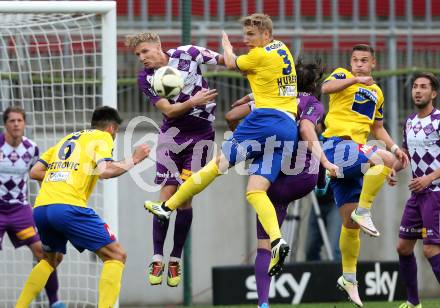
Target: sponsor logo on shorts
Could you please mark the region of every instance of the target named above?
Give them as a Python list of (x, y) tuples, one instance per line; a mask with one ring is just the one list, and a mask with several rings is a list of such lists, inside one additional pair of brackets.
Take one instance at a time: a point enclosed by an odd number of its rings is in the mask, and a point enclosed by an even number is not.
[(366, 144), (359, 144), (358, 148), (359, 152), (361, 152), (365, 154), (366, 155), (370, 154), (372, 152), (373, 148), (374, 147)]
[(109, 224), (104, 224), (104, 226), (106, 230), (109, 235), (111, 240), (116, 240), (116, 236), (110, 229), (108, 225)]
[(70, 172), (51, 172), (47, 178), (46, 182), (64, 182), (69, 178)]

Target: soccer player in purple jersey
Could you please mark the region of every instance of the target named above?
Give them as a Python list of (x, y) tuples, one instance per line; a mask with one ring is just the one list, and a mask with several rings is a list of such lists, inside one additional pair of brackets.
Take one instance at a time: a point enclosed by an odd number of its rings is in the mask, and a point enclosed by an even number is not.
[[(397, 244), (397, 250), (399, 257), (400, 271), (407, 289), (407, 302), (398, 307), (403, 308), (422, 307), (418, 294), (417, 271), (417, 263), (413, 252), (417, 239), (423, 239), (423, 253), (428, 260), (437, 279), (440, 284), (440, 110), (433, 106), (439, 94), (439, 80), (431, 73), (419, 73), (414, 76), (412, 90), (412, 98), (417, 111), (407, 118), (403, 132), (404, 139), (402, 148), (410, 157), (413, 178), (409, 185), (411, 195), (405, 206), (400, 226), (399, 238)], [(393, 174), (389, 180), (390, 184), (395, 185), (396, 181)], [(396, 170), (400, 170), (402, 166), (396, 166)]]
[[(21, 107), (8, 107), (3, 113), (3, 119), (5, 131), (0, 134), (0, 249), (1, 249), (4, 233), (7, 232), (11, 241), (15, 248), (27, 245), (39, 262), (43, 257), (42, 244), (36, 229), (31, 207), (28, 201), (28, 193), (27, 184), (29, 175), (28, 172), (38, 159), (39, 155), (39, 150), (36, 143), (24, 136), (26, 113)], [(53, 272), (46, 284), (45, 289), (49, 301), (50, 307), (65, 307), (64, 303), (58, 300), (58, 280), (56, 272)]]
[[(323, 74), (323, 70), (319, 62), (307, 64), (298, 61), (295, 66), (298, 79), (298, 113), (297, 120), (299, 124), (300, 138), (307, 146), (299, 145), (297, 152), (293, 153), (290, 167), (295, 171), (290, 176), (281, 172), (268, 191), (268, 196), (274, 205), (280, 228), (286, 216), (289, 203), (305, 196), (313, 190), (318, 180), (319, 162), (328, 163), (327, 159), (320, 148), (318, 138), (315, 131), (316, 126), (324, 119), (324, 108), (316, 97), (317, 92)], [(268, 308), (271, 278), (267, 271), (271, 257), (271, 247), (269, 237), (257, 217), (257, 229), (258, 247), (255, 262), (255, 274), (258, 297), (258, 307), (263, 308)], [(230, 128), (234, 130), (239, 121), (250, 113), (253, 106), (252, 95), (248, 95), (233, 104), (233, 109), (226, 114), (225, 118)]]
[[(218, 95), (215, 89), (209, 90), (207, 81), (202, 75), (201, 64), (224, 65), (223, 56), (206, 48), (192, 45), (181, 46), (167, 51), (162, 51), (160, 39), (156, 33), (140, 33), (134, 36), (127, 38), (126, 45), (134, 49), (135, 54), (144, 66), (138, 76), (138, 84), (143, 93), (147, 95), (151, 103), (163, 113), (164, 117), (158, 139), (158, 146), (156, 151), (157, 169), (155, 183), (162, 185), (160, 192), (160, 201), (166, 201), (176, 192), (179, 185), (206, 164), (209, 154), (209, 148), (207, 144), (213, 142), (215, 133), (212, 124), (215, 118), (214, 114), (216, 106), (214, 99)], [(174, 246), (169, 258), (167, 284), (172, 287), (176, 287), (181, 281), (180, 263), (183, 247), (189, 231), (193, 216), (190, 198), (177, 212), (174, 233)], [(167, 65), (178, 69), (184, 79), (184, 89), (177, 95), (168, 99), (159, 97), (152, 88), (152, 78), (155, 70)], [(162, 276), (164, 268), (163, 248), (168, 228), (168, 221), (161, 222), (158, 218), (153, 217), (153, 234), (154, 254), (150, 266), (149, 279), (150, 285), (158, 285), (162, 283)]]

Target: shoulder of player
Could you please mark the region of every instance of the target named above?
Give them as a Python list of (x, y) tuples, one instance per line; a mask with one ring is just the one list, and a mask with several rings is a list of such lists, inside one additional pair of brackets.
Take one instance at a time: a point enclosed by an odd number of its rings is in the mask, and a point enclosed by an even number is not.
[(170, 49), (165, 53), (171, 58), (181, 58), (183, 54), (184, 55), (188, 56), (188, 58), (195, 59), (204, 51), (209, 49), (195, 45), (182, 45), (184, 46), (179, 46), (175, 48), (171, 49)]
[(417, 112), (414, 112), (412, 113), (406, 118), (405, 123), (407, 123), (411, 121), (417, 116)]
[(34, 148), (38, 147), (36, 142), (25, 136), (22, 137), (22, 142), (23, 146), (27, 149), (30, 148)]
[(138, 81), (141, 82), (148, 82), (147, 78), (148, 76), (152, 76), (154, 73), (154, 69), (144, 68), (138, 72)]

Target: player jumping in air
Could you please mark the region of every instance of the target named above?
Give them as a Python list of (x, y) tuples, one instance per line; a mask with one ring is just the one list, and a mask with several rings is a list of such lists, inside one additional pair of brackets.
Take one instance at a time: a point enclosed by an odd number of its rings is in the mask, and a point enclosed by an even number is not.
[(290, 147), (290, 154), (296, 145), (297, 141), (297, 128), (295, 118), (297, 113), (296, 90), (296, 75), (293, 58), (287, 46), (283, 42), (272, 39), (272, 22), (269, 16), (261, 14), (253, 14), (242, 19), (245, 43), (250, 50), (247, 54), (236, 57), (227, 35), (223, 33), (222, 42), (226, 66), (230, 69), (237, 69), (246, 74), (254, 94), (256, 110), (251, 113), (237, 128), (232, 135), (222, 147), (222, 153), (186, 181), (170, 199), (163, 203), (146, 201), (144, 207), (163, 219), (168, 219), (172, 210), (176, 209), (189, 199), (203, 190), (218, 176), (236, 163), (249, 159), (253, 159), (253, 163), (256, 167), (249, 176), (246, 195), (248, 201), (254, 208), (265, 231), (269, 235), (272, 253), (268, 273), (274, 275), (280, 273), (289, 250), (289, 246), (282, 238), (275, 209), (267, 195), (267, 191), (280, 172), (283, 159), (283, 149)]
[[(267, 194), (274, 205), (277, 215), (280, 228), (286, 216), (289, 203), (302, 198), (311, 192), (317, 184), (318, 179), (319, 159), (325, 165), (331, 165), (320, 148), (318, 138), (315, 131), (316, 126), (324, 119), (324, 108), (316, 97), (322, 76), (323, 70), (319, 62), (306, 64), (299, 61), (295, 66), (298, 79), (298, 122), (301, 141), (307, 144), (300, 144), (297, 152), (293, 153), (290, 165), (291, 174), (280, 173), (276, 180), (270, 187)], [(257, 217), (257, 229), (258, 247), (255, 262), (255, 274), (258, 297), (258, 307), (263, 308), (269, 307), (269, 294), (271, 279), (267, 272), (271, 257), (269, 238)], [(233, 106), (239, 105), (227, 113), (225, 117), (231, 129), (235, 129), (235, 124), (251, 112), (251, 107), (254, 108), (254, 103), (251, 99), (252, 94), (237, 101)]]
[[(359, 297), (356, 276), (356, 267), (360, 249), (359, 227), (370, 236), (378, 237), (379, 233), (373, 223), (370, 211), (374, 199), (379, 192), (391, 170), (396, 158), (405, 166), (409, 163), (405, 153), (396, 145), (387, 132), (383, 125), (383, 110), (384, 100), (382, 92), (371, 77), (371, 73), (375, 65), (374, 49), (369, 46), (360, 44), (353, 47), (351, 57), (351, 71), (341, 68), (335, 69), (324, 82), (322, 92), (330, 95), (329, 110), (325, 120), (326, 128), (323, 134), (325, 138), (324, 151), (327, 158), (341, 168), (342, 176), (331, 180), (330, 184), (343, 221), (340, 238), (340, 247), (342, 258), (343, 275), (337, 281), (338, 287), (346, 292), (351, 300), (357, 305), (362, 307), (362, 303)], [(390, 152), (365, 144), (370, 133), (376, 139), (382, 141)]]
[[(215, 133), (213, 127), (214, 115), (216, 104), (214, 100), (217, 95), (216, 89), (209, 90), (207, 81), (202, 75), (201, 64), (211, 65), (224, 64), (223, 56), (206, 48), (192, 45), (181, 46), (167, 51), (162, 51), (160, 39), (156, 33), (140, 33), (127, 38), (126, 45), (134, 49), (135, 54), (144, 66), (138, 76), (138, 83), (141, 90), (148, 97), (150, 102), (164, 114), (164, 120), (160, 130), (156, 155), (156, 174), (155, 183), (161, 185), (160, 196), (160, 201), (166, 201), (175, 193), (179, 185), (206, 164), (207, 160), (212, 158), (207, 143), (213, 142)], [(190, 197), (177, 211), (175, 223), (173, 248), (170, 255), (168, 266), (167, 284), (172, 287), (176, 287), (181, 281), (181, 268), (180, 264), (183, 248), (192, 223), (193, 213)], [(166, 65), (176, 68), (184, 78), (184, 87), (180, 93), (174, 97), (168, 98), (162, 98), (157, 95), (152, 87), (152, 78), (155, 70)], [(155, 216), (153, 222), (153, 238), (154, 254), (149, 269), (149, 281), (151, 285), (161, 285), (164, 265), (163, 249), (168, 229), (168, 220), (162, 222)]]

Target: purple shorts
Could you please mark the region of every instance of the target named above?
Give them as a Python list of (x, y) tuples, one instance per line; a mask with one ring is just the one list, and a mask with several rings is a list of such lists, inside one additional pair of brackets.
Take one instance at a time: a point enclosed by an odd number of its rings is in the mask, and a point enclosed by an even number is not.
[(410, 199), (408, 200), (404, 209), (400, 226), (399, 236), (400, 238), (409, 240), (416, 239), (423, 239), (423, 245), (440, 245), (440, 192), (427, 191), (420, 193), (412, 193)]
[(156, 152), (156, 174), (155, 183), (161, 185), (180, 185), (185, 180), (190, 177), (193, 172), (196, 172), (203, 167), (212, 156), (215, 133), (210, 127), (209, 130), (195, 133), (179, 133), (174, 137), (169, 134), (170, 130), (165, 133), (161, 132), (158, 138), (158, 144)]
[(1, 250), (4, 234), (6, 231), (15, 249), (24, 245), (30, 245), (36, 242), (41, 241), (35, 227), (32, 208), (26, 205), (14, 205), (10, 206), (0, 205), (0, 248)]
[[(280, 228), (287, 214), (288, 204), (295, 200), (301, 199), (313, 190), (317, 183), (318, 178), (318, 174), (301, 173), (301, 174), (293, 176), (294, 175), (288, 175), (280, 174), (274, 183), (270, 187), (268, 191), (268, 196), (274, 205), (277, 215)], [(257, 217), (257, 239), (269, 239), (269, 237)]]

